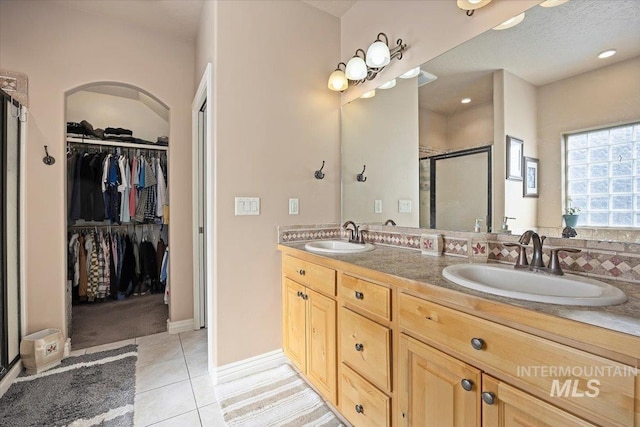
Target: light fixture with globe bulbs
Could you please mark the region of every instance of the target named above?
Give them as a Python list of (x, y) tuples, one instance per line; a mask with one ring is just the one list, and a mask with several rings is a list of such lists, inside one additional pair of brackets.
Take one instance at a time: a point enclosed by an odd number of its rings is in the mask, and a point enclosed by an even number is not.
[[(351, 85), (357, 85), (363, 83), (368, 80), (372, 80), (389, 64), (392, 59), (402, 59), (403, 53), (407, 48), (407, 44), (403, 43), (403, 39), (397, 39), (396, 44), (393, 48), (389, 48), (389, 41), (386, 33), (379, 33), (376, 39), (369, 47), (366, 52), (362, 49), (357, 49), (353, 57), (346, 63), (340, 62), (337, 67), (331, 74), (328, 81), (328, 89), (335, 91), (344, 91)], [(419, 74), (419, 67), (417, 71)]]
[(472, 16), (476, 10), (480, 8), (485, 6), (493, 0), (457, 0), (457, 6), (462, 10), (466, 11), (467, 16)]

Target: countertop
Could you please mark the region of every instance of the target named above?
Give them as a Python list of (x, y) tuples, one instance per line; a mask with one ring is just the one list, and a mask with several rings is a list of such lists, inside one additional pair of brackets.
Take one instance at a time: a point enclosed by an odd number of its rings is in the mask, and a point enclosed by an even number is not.
[(469, 259), (459, 257), (422, 255), (420, 251), (377, 245), (373, 251), (342, 255), (313, 253), (304, 249), (305, 243), (289, 243), (280, 245), (284, 248), (293, 248), (318, 257), (330, 259), (375, 271), (398, 278), (406, 282), (409, 290), (416, 292), (428, 291), (434, 287), (457, 292), (462, 297), (472, 296), (474, 299), (491, 301), (522, 308), (546, 315), (575, 321), (640, 338), (640, 284), (598, 279), (622, 290), (628, 296), (628, 301), (622, 304), (602, 307), (568, 306), (533, 302), (492, 295), (460, 286), (444, 278), (441, 273), (444, 267), (456, 264), (473, 262)]

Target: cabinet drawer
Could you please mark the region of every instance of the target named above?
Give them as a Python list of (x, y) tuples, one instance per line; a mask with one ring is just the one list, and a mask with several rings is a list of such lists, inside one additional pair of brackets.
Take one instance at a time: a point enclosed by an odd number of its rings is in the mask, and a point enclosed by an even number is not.
[(296, 282), (306, 285), (315, 290), (336, 297), (336, 274), (335, 270), (306, 261), (286, 255), (283, 255), (283, 274)]
[(387, 391), (391, 391), (390, 364), (390, 343), (391, 333), (389, 329), (343, 307), (340, 312), (340, 328), (341, 360), (349, 365), (379, 387)]
[(391, 289), (357, 278), (343, 274), (340, 281), (339, 295), (350, 304), (390, 321), (391, 305)]
[(400, 326), (433, 342), (445, 345), (465, 358), (467, 362), (511, 377), (529, 390), (535, 390), (550, 403), (582, 413), (600, 424), (620, 426), (633, 426), (634, 380), (630, 367), (601, 357), (463, 313), (402, 293), (399, 297)]
[(343, 364), (341, 370), (340, 412), (350, 423), (356, 426), (386, 427), (390, 425), (390, 399), (383, 393), (348, 367)]

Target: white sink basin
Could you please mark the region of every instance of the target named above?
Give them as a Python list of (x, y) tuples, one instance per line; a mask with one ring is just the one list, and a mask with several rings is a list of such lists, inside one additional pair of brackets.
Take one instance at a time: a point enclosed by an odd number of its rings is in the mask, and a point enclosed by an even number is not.
[(585, 277), (569, 274), (562, 276), (555, 276), (531, 272), (527, 270), (516, 270), (512, 266), (483, 264), (459, 264), (443, 268), (443, 276), (461, 286), (488, 293), (517, 299), (565, 305), (600, 306), (619, 304), (627, 301), (627, 297), (620, 289), (600, 281)]
[(364, 252), (374, 250), (374, 245), (367, 243), (363, 244), (351, 243), (346, 241), (336, 240), (325, 240), (323, 241), (316, 241), (310, 242), (305, 245), (305, 249), (312, 252), (323, 253), (343, 254)]

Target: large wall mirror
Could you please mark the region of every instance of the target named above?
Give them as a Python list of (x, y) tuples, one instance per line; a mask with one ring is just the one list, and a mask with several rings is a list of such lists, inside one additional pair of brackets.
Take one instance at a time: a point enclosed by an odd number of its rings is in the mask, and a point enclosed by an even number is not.
[[(504, 216), (511, 217), (510, 230), (516, 232), (535, 227), (563, 227), (562, 214), (567, 202), (565, 152), (565, 139), (568, 134), (640, 122), (640, 3), (636, 0), (596, 1), (572, 0), (553, 7), (536, 6), (526, 11), (524, 20), (514, 27), (502, 30), (491, 30), (422, 65), (420, 75), (411, 79), (398, 79), (392, 89), (377, 89), (374, 98), (359, 99), (342, 107), (342, 219), (370, 223), (381, 223), (390, 218), (400, 226), (472, 231), (475, 218), (482, 217), (482, 231), (499, 231)], [(535, 159), (535, 198), (522, 189), (531, 182), (513, 175), (505, 160), (509, 154), (511, 159)], [(435, 171), (436, 197), (449, 200), (433, 210), (434, 187), (430, 181), (435, 176), (430, 166), (433, 158), (455, 158)], [(477, 154), (477, 150), (490, 153), (490, 161), (472, 162), (472, 158), (457, 157), (466, 153)], [(513, 138), (523, 141), (519, 154), (508, 153), (507, 141)], [(483, 191), (473, 199), (465, 192), (466, 184), (482, 184), (473, 192)], [(600, 60), (598, 54), (609, 49), (616, 49), (615, 55)], [(640, 126), (631, 127), (631, 137), (640, 140)], [(367, 182), (355, 180), (366, 164)], [(589, 183), (579, 203), (589, 203)], [(478, 211), (477, 201), (486, 200), (486, 211)], [(633, 160), (640, 171), (640, 147)], [(640, 187), (640, 179), (632, 185)]]

